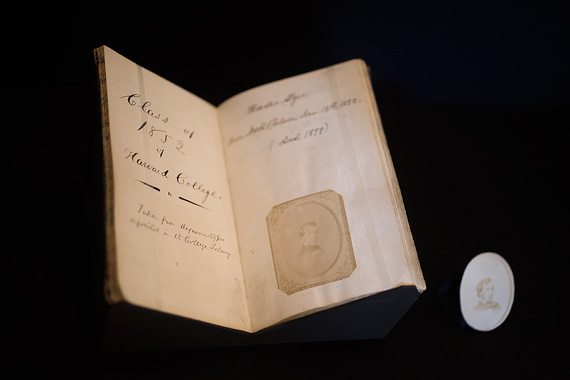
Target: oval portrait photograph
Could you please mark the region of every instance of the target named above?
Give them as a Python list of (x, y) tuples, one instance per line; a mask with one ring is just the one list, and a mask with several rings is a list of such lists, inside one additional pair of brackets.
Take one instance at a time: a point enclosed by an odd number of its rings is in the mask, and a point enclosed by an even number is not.
[(460, 299), (461, 311), (467, 324), (475, 330), (488, 331), (495, 329), (505, 321), (511, 309), (514, 298), (514, 278), (511, 268), (503, 257), (495, 253), (485, 252), (474, 257), (467, 266), (464, 272), (460, 286)]

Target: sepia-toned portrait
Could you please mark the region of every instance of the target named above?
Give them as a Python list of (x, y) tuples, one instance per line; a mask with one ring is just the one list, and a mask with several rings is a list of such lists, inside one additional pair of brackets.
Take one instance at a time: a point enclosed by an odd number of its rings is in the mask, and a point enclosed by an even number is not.
[(473, 328), (480, 331), (491, 331), (503, 323), (507, 317), (513, 304), (514, 294), (514, 277), (508, 263), (498, 254), (491, 252), (486, 252), (476, 256), (470, 261), (465, 270), (460, 285), (460, 302), (462, 315), (466, 323)]
[(479, 281), (475, 289), (477, 296), (479, 300), (478, 304), (473, 308), (476, 310), (495, 310), (500, 308), (499, 303), (493, 300), (494, 286), (493, 286), (491, 278), (487, 277)]
[(357, 266), (354, 255), (343, 202), (341, 196), (332, 190), (328, 190), (296, 199), (275, 206), (267, 217), (267, 223), (278, 288), (287, 294), (291, 294), (309, 288), (349, 277)]

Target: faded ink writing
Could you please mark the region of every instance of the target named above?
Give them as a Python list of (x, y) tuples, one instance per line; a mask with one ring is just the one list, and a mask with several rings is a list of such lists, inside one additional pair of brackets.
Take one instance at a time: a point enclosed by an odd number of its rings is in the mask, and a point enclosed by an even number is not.
[[(289, 126), (298, 122), (320, 115), (335, 111), (339, 111), (355, 105), (362, 102), (356, 97), (349, 97), (341, 100), (336, 100), (314, 108), (305, 108), (302, 112), (294, 114), (290, 114), (282, 116), (273, 116), (268, 119), (256, 122), (250, 125), (248, 130), (242, 134), (236, 134), (229, 137), (227, 143), (228, 147), (251, 136), (255, 136), (278, 127)], [(283, 102), (287, 101), (292, 106), (296, 101), (304, 96), (290, 94)], [(269, 102), (265, 108), (272, 107), (280, 102)], [(251, 110), (247, 113), (256, 112), (257, 108), (250, 106)], [(293, 140), (297, 135), (287, 137)], [(300, 140), (302, 132), (300, 131), (298, 140)]]
[(293, 92), (288, 94), (288, 95), (281, 99), (273, 99), (259, 103), (253, 103), (248, 106), (246, 110), (246, 114), (250, 114), (256, 112), (268, 109), (280, 105), (284, 105), (289, 107), (293, 107), (298, 100), (309, 95), (306, 93), (301, 93)]
[(199, 229), (186, 222), (178, 223), (170, 217), (165, 215), (159, 216), (160, 214), (141, 203), (136, 210), (133, 216), (130, 217), (129, 222), (134, 225), (137, 229), (142, 229), (150, 233), (154, 233), (165, 238), (170, 238), (195, 248), (200, 252), (204, 252), (220, 254), (228, 260), (232, 254), (224, 247), (226, 239), (218, 232), (207, 232)]

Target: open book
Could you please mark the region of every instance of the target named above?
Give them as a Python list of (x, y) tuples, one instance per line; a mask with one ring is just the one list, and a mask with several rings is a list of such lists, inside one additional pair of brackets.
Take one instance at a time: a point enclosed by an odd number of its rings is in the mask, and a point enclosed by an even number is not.
[(420, 293), (426, 289), (369, 79), (368, 68), (362, 60), (353, 60), (251, 89), (229, 99), (217, 107), (132, 62), (105, 46), (94, 50), (100, 78), (106, 201), (106, 297), (110, 303), (127, 303), (246, 332), (255, 332), (282, 322), (404, 285), (415, 286)]

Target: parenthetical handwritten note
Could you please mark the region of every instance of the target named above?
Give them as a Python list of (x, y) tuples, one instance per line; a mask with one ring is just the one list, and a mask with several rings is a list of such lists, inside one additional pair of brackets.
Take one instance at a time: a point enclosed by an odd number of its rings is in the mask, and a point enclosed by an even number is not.
[[(314, 123), (309, 121), (317, 116), (326, 114), (335, 111), (346, 109), (362, 101), (357, 97), (350, 97), (332, 101), (317, 105), (309, 102), (308, 106), (304, 107), (302, 102), (311, 98), (309, 94), (293, 92), (289, 94), (282, 99), (272, 99), (259, 103), (253, 103), (246, 107), (245, 114), (252, 120), (246, 132), (231, 135), (227, 141), (227, 147), (254, 136), (258, 136), (270, 131), (276, 131), (288, 127), (290, 131), (300, 124), (305, 125), (310, 125), (310, 127), (305, 127), (293, 133), (284, 133), (276, 139), (272, 139), (267, 147), (271, 150), (279, 146), (312, 138), (324, 135), (329, 131), (329, 124), (326, 122), (320, 122)], [(255, 114), (261, 114), (265, 110), (272, 110), (274, 115), (255, 117)], [(284, 109), (277, 107), (280, 105), (285, 107)], [(278, 114), (281, 109), (282, 114)]]

